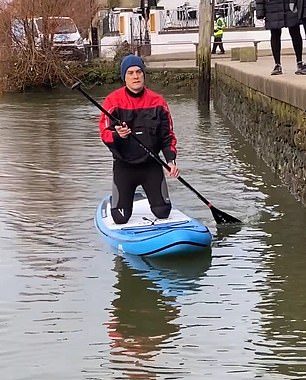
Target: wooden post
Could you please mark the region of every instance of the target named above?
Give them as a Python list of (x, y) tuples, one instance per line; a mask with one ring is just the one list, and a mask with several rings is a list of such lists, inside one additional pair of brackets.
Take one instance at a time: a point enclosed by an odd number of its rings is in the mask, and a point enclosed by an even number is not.
[(200, 104), (205, 104), (209, 105), (210, 99), (211, 68), (211, 37), (212, 33), (213, 11), (214, 5), (212, 0), (200, 0), (199, 11), (199, 41), (197, 53), (197, 58), (199, 70), (198, 95)]

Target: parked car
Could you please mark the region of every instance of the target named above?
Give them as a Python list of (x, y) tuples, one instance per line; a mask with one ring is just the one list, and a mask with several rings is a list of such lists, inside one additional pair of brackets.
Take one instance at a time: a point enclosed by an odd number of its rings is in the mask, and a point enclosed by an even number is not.
[(51, 46), (51, 48), (57, 50), (62, 57), (68, 60), (81, 59), (85, 59), (85, 52), (83, 40), (73, 20), (69, 17), (49, 17), (46, 19), (42, 17), (36, 17), (27, 21), (23, 20), (17, 19), (12, 22), (12, 31), (15, 44), (26, 43), (30, 35), (33, 39), (37, 47), (41, 47), (46, 43), (45, 39), (48, 35), (48, 42)]

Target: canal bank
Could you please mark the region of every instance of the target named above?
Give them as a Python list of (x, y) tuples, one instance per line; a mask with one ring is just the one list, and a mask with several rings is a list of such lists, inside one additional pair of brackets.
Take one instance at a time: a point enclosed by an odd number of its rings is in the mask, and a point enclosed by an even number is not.
[[(232, 61), (229, 53), (222, 56), (214, 56), (212, 60), (212, 70), (214, 78), (214, 100), (221, 111), (238, 129), (241, 133), (253, 146), (256, 152), (274, 171), (286, 185), (295, 197), (305, 205), (306, 199), (306, 76), (295, 75), (296, 65), (295, 58), (290, 49), (283, 50), (282, 59), (284, 75), (271, 76), (270, 73), (274, 65), (272, 56), (261, 53), (256, 62), (248, 62)], [(147, 58), (146, 63), (152, 73), (158, 71), (182, 73), (190, 72), (196, 75), (197, 69), (194, 55), (181, 53), (174, 56), (163, 55)]]
[(256, 152), (274, 171), (288, 187), (294, 196), (305, 205), (306, 199), (306, 76), (295, 75), (296, 65), (294, 56), (284, 56), (283, 61), (284, 75), (271, 76), (270, 72), (273, 67), (272, 57), (260, 57), (257, 62), (217, 62), (215, 69), (215, 101), (222, 112), (239, 130), (246, 139), (251, 142)]

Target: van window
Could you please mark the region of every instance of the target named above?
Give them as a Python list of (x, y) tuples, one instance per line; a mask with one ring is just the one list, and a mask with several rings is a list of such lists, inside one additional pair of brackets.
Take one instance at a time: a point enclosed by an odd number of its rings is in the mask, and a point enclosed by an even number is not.
[(12, 23), (12, 33), (15, 38), (19, 41), (20, 41), (24, 38), (25, 34), (24, 26), (22, 21), (15, 19)]
[(16, 19), (12, 21), (11, 28), (12, 33), (13, 37), (15, 40), (20, 42), (27, 38), (35, 36), (33, 37), (38, 37), (38, 33), (36, 29), (35, 25), (32, 20), (22, 20)]
[[(77, 31), (76, 25), (74, 23), (70, 18), (49, 18), (49, 25), (48, 25), (50, 32), (54, 33), (55, 34), (67, 34), (76, 33)], [(40, 32), (43, 33), (43, 19), (39, 17), (36, 21), (37, 27)]]

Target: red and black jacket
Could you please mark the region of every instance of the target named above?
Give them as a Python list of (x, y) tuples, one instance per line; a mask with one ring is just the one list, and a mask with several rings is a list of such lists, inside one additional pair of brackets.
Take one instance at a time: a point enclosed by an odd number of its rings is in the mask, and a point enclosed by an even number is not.
[[(116, 90), (106, 97), (103, 103), (103, 107), (111, 114), (126, 124), (143, 144), (156, 154), (162, 151), (167, 163), (176, 159), (176, 138), (173, 129), (173, 123), (167, 103), (162, 96), (146, 88), (139, 94), (134, 94), (125, 87)], [(116, 133), (115, 128), (116, 123), (112, 121), (102, 112), (100, 119), (100, 135), (102, 140), (108, 147), (112, 153), (114, 158), (133, 164), (145, 162), (149, 159), (149, 154), (132, 138), (123, 139)]]

